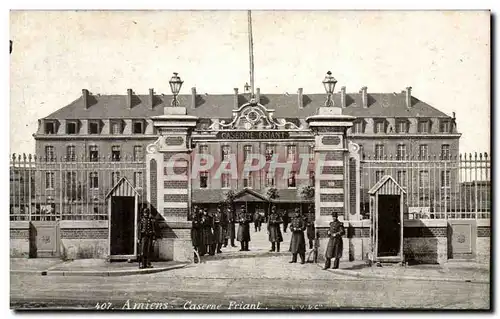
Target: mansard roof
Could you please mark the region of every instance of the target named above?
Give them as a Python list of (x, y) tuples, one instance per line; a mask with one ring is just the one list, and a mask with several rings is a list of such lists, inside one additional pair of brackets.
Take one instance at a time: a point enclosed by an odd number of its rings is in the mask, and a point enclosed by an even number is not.
[[(163, 108), (170, 105), (172, 95), (155, 95), (154, 108), (149, 106), (149, 95), (134, 95), (132, 101), (132, 108), (127, 108), (127, 95), (90, 95), (88, 99), (90, 106), (85, 109), (82, 96), (65, 106), (49, 115), (44, 119), (94, 119), (147, 118), (163, 114)], [(364, 108), (362, 102), (361, 93), (346, 93), (346, 107), (341, 110), (343, 114), (362, 118), (385, 117), (427, 117), (448, 118), (451, 117), (419, 99), (412, 97), (412, 107), (408, 108), (405, 104), (405, 93), (368, 93), (368, 107)], [(298, 94), (260, 94), (260, 103), (268, 109), (275, 109), (275, 117), (282, 118), (304, 118), (317, 114), (317, 109), (325, 104), (326, 94), (303, 94), (302, 98), (303, 108), (299, 108), (298, 101)], [(186, 107), (189, 115), (193, 115), (202, 118), (231, 118), (234, 107), (234, 94), (219, 95), (198, 94), (194, 105), (192, 105), (192, 95), (182, 95), (178, 96), (181, 105)], [(249, 102), (249, 96), (245, 94), (238, 94), (238, 107)], [(340, 93), (334, 93), (333, 98), (335, 106), (341, 106)]]

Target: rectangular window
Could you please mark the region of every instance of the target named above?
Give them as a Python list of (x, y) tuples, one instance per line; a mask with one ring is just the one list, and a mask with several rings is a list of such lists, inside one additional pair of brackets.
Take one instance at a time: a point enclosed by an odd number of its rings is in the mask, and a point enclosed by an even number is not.
[(441, 188), (450, 188), (450, 171), (448, 170), (444, 171), (441, 171)]
[(407, 171), (403, 170), (399, 170), (398, 172), (397, 170), (397, 183), (402, 187), (407, 187)]
[(244, 176), (243, 183), (243, 187), (250, 188), (254, 187), (253, 186), (253, 172), (246, 172)]
[(93, 146), (89, 146), (89, 157), (91, 162), (97, 162), (99, 161), (99, 157), (98, 148), (96, 145), (91, 145)]
[(420, 121), (418, 124), (418, 129), (419, 133), (429, 133), (429, 121), (427, 120), (423, 121)]
[(296, 176), (295, 178), (296, 173), (293, 171), (291, 171), (288, 180), (288, 187), (291, 188), (295, 188), (296, 186)]
[(429, 187), (429, 171), (425, 170), (423, 171), (419, 171), (419, 188), (425, 188)]
[(399, 133), (407, 133), (408, 131), (408, 122), (403, 120), (399, 120), (401, 121), (397, 121), (396, 126), (396, 132)]
[(230, 188), (230, 178), (229, 174), (225, 173), (223, 174), (221, 174), (221, 187), (224, 188)]
[(100, 132), (100, 126), (98, 121), (90, 121), (89, 124), (89, 134), (99, 134)]
[(446, 144), (443, 144), (441, 147), (441, 155), (442, 159), (450, 159), (450, 145)]
[(223, 145), (221, 149), (221, 157), (222, 161), (228, 161), (230, 156), (230, 146), (228, 145)]
[(450, 121), (448, 120), (444, 120), (440, 122), (440, 132), (443, 133), (450, 133), (451, 130), (449, 129), (451, 128)]
[(377, 170), (375, 173), (375, 178), (376, 182), (377, 182), (382, 179), (382, 178), (385, 174), (384, 170)]
[(122, 132), (122, 126), (121, 121), (117, 120), (115, 121), (111, 121), (111, 129), (110, 133), (113, 134), (121, 134)]
[(66, 198), (70, 200), (76, 200), (77, 198), (77, 177), (76, 172), (66, 172), (66, 183), (65, 187), (66, 193)]
[(358, 144), (359, 146), (359, 150), (360, 158), (363, 159), (364, 159), (364, 146), (360, 144)]
[(313, 145), (309, 145), (308, 149), (309, 153), (308, 152), (309, 157), (309, 161), (312, 162), (314, 161), (315, 157), (314, 151), (314, 147)]
[(296, 158), (296, 146), (294, 145), (288, 145), (287, 148), (287, 161), (291, 162), (295, 162)]
[(200, 144), (202, 145), (199, 145), (199, 154), (208, 154), (208, 145), (204, 144)]
[(363, 133), (363, 122), (359, 121), (357, 121), (353, 123), (352, 132), (354, 134), (358, 134)]
[(397, 160), (402, 160), (406, 159), (407, 155), (406, 149), (406, 145), (403, 144), (399, 144), (397, 147)]
[(419, 158), (422, 159), (427, 159), (428, 157), (428, 145), (423, 144), (425, 145), (419, 145)]
[(78, 128), (77, 122), (75, 121), (69, 121), (71, 122), (67, 122), (66, 127), (66, 133), (69, 134), (77, 134)]
[(309, 186), (310, 186), (314, 187), (315, 185), (315, 173), (314, 171), (310, 171), (309, 174)]
[(143, 178), (143, 173), (141, 172), (134, 172), (134, 187), (137, 188), (143, 188), (144, 183)]
[(207, 188), (208, 186), (208, 172), (204, 171), (206, 172), (200, 172), (200, 188)]
[(378, 160), (383, 159), (383, 158), (385, 155), (385, 150), (384, 145), (380, 144), (379, 144), (375, 146), (375, 159)]
[(98, 183), (98, 172), (90, 172), (89, 175), (89, 188), (92, 189), (97, 189), (99, 188)]
[(375, 124), (375, 133), (385, 133), (385, 121), (376, 121)]
[(249, 157), (252, 152), (252, 145), (245, 145), (243, 148), (243, 161), (246, 162), (249, 158)]
[(67, 146), (66, 159), (66, 161), (71, 162), (77, 161), (76, 160), (76, 155), (75, 146), (73, 145), (69, 145), (71, 146)]
[(113, 187), (119, 182), (120, 178), (120, 172), (112, 172), (111, 177), (112, 181), (111, 179), (112, 187)]
[(134, 161), (138, 162), (143, 160), (143, 147), (139, 145), (135, 146), (134, 147)]
[(271, 161), (274, 154), (274, 145), (266, 145), (265, 152), (266, 161)]
[(133, 124), (133, 134), (143, 134), (143, 122), (141, 121), (134, 121)]
[(274, 182), (274, 176), (271, 172), (267, 172), (266, 175), (266, 187), (273, 187), (275, 183)]
[(112, 146), (112, 161), (119, 162), (121, 158), (121, 153), (120, 146)]
[(55, 173), (53, 172), (46, 172), (45, 176), (46, 178), (46, 184), (45, 182), (46, 189), (54, 189)]
[(55, 157), (54, 146), (45, 146), (45, 153), (46, 161), (50, 162), (54, 162), (55, 161)]
[(45, 134), (56, 134), (56, 126), (54, 122), (46, 122), (45, 125)]

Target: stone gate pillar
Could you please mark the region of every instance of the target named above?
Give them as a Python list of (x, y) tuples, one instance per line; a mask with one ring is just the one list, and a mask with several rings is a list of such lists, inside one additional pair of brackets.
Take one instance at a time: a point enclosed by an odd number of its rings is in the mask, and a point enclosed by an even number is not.
[(191, 184), (190, 173), (191, 162), (190, 157), (190, 132), (196, 125), (198, 117), (187, 115), (186, 108), (182, 107), (165, 107), (164, 115), (152, 117), (153, 124), (160, 136), (154, 143), (147, 146), (146, 164), (147, 168), (148, 202), (164, 218), (161, 225), (163, 238), (159, 241), (159, 257), (163, 260), (169, 260), (186, 261), (192, 257), (192, 247), (190, 234), (191, 224), (188, 220), (188, 212), (190, 208), (190, 188)]
[[(337, 212), (340, 221), (347, 221), (349, 213), (349, 203), (348, 199), (349, 185), (348, 179), (349, 173), (349, 152), (346, 132), (348, 127), (352, 126), (352, 123), (355, 118), (351, 116), (342, 115), (342, 109), (338, 107), (320, 107), (317, 114), (306, 119), (311, 129), (315, 134), (315, 214), (316, 219), (315, 222), (316, 229), (320, 236), (320, 248), (319, 255), (321, 259), (324, 255), (328, 240), (326, 232), (332, 219), (332, 213)], [(344, 237), (344, 257), (349, 257), (349, 244), (346, 233)], [(345, 227), (348, 232), (348, 223), (344, 222)]]

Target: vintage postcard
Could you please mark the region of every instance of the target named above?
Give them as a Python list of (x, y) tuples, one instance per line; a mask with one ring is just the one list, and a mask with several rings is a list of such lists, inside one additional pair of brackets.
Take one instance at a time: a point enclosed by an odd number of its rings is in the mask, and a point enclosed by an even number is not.
[(227, 310), (232, 311), (374, 309), (491, 310), (490, 279), (491, 253), (490, 56), (490, 11), (10, 11), (10, 305), (12, 309), (128, 310)]

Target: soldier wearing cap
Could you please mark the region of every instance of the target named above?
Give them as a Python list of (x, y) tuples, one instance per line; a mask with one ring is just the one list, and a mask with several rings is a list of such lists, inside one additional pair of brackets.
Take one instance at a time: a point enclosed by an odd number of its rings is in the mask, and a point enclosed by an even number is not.
[(221, 208), (219, 206), (216, 211), (213, 215), (213, 227), (214, 241), (212, 245), (212, 251), (218, 253), (222, 253), (221, 249), (223, 244), (225, 240), (225, 235), (224, 231), (223, 224), (224, 215)]
[(191, 216), (192, 220), (191, 236), (192, 244), (194, 249), (199, 252), (201, 250), (199, 250), (201, 242), (201, 225), (200, 212), (198, 206), (194, 206), (192, 212)]
[(270, 213), (268, 217), (268, 222), (267, 229), (269, 237), (269, 241), (271, 242), (271, 252), (275, 251), (280, 252), (280, 244), (283, 240), (282, 234), (281, 232), (280, 225), (282, 221), (280, 214), (278, 213), (275, 205), (273, 205)]
[(328, 231), (329, 241), (326, 249), (325, 256), (326, 260), (325, 263), (324, 270), (329, 269), (331, 265), (331, 259), (334, 258), (334, 264), (333, 269), (339, 269), (339, 261), (342, 256), (343, 246), (342, 236), (346, 233), (342, 222), (338, 220), (336, 211), (332, 214), (333, 220), (330, 224), (330, 227)]
[(315, 218), (315, 214), (314, 207), (311, 203), (308, 208), (308, 212), (305, 219), (306, 223), (306, 230), (307, 236), (309, 243), (309, 249), (313, 249), (313, 245), (315, 238), (315, 224), (314, 226)]
[(249, 249), (248, 245), (251, 239), (250, 236), (250, 225), (249, 225), (252, 219), (252, 216), (248, 214), (246, 209), (244, 205), (243, 206), (242, 204), (240, 213), (239, 213), (237, 222), (239, 223), (238, 231), (237, 236), (237, 240), (240, 241), (241, 247), (240, 251), (249, 251)]
[(304, 231), (306, 227), (304, 220), (300, 213), (300, 209), (296, 207), (293, 217), (291, 221), (290, 228), (292, 235), (290, 246), (290, 250), (292, 254), (292, 261), (289, 263), (297, 263), (297, 255), (300, 255), (301, 260), (301, 264), (305, 264), (305, 244)]
[(229, 206), (226, 211), (227, 211), (227, 216), (228, 222), (226, 240), (225, 246), (227, 246), (228, 239), (229, 241), (230, 239), (231, 247), (237, 247), (235, 244), (236, 233), (234, 211)]
[(146, 268), (152, 268), (150, 261), (150, 257), (152, 249), (153, 242), (156, 240), (155, 233), (156, 228), (155, 221), (152, 217), (148, 208), (144, 208), (141, 214), (143, 214), (139, 223), (138, 232), (138, 243), (140, 243), (141, 252), (140, 263), (139, 269)]
[(213, 234), (213, 219), (208, 213), (206, 208), (203, 208), (200, 220), (201, 230), (201, 237), (200, 250), (199, 252), (200, 256), (204, 256), (207, 252), (211, 255), (214, 255), (215, 253), (211, 248), (214, 241)]

